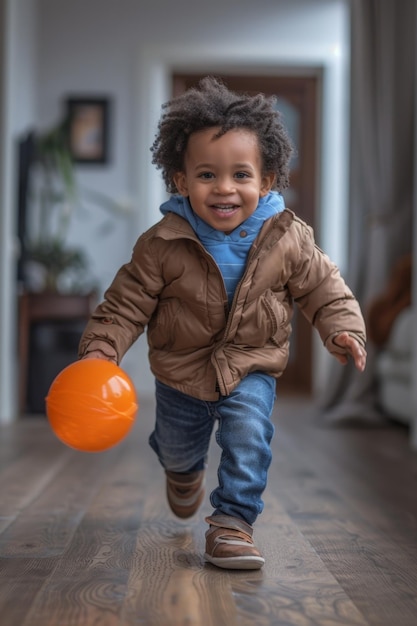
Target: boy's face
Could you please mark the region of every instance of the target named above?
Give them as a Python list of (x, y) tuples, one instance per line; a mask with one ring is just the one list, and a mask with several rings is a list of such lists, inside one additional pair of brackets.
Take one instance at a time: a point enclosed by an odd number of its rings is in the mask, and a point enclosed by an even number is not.
[(246, 129), (232, 129), (217, 139), (215, 136), (219, 128), (209, 128), (190, 135), (185, 155), (185, 171), (176, 173), (174, 181), (180, 194), (189, 198), (192, 209), (198, 216), (215, 229), (229, 234), (255, 212), (260, 198), (268, 194), (274, 182), (274, 176), (262, 174), (262, 165), (258, 139), (255, 133)]

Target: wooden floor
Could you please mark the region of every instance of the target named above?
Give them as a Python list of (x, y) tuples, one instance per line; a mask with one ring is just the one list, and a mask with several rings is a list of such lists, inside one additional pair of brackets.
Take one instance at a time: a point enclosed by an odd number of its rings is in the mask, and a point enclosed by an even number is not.
[[(163, 473), (147, 442), (153, 419), (153, 402), (143, 401), (134, 431), (118, 447), (101, 454), (89, 454), (72, 451), (56, 440), (43, 417), (22, 419), (18, 424), (0, 427), (0, 626), (265, 626), (269, 625), (326, 626), (417, 626), (417, 455), (409, 450), (407, 429), (393, 425), (380, 429), (323, 429), (313, 422), (309, 403), (286, 401), (276, 406), (274, 456), (265, 498), (265, 509), (255, 525), (255, 539), (267, 559), (264, 569), (256, 572), (224, 571), (203, 563), (205, 516), (211, 512), (208, 500), (192, 521), (178, 521), (169, 511), (165, 501)], [(214, 486), (218, 453), (213, 443), (208, 474), (209, 487)]]

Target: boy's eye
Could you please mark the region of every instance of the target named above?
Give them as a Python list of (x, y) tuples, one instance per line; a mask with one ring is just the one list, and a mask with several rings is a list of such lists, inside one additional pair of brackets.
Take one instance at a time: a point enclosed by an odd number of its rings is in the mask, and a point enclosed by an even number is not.
[(213, 178), (215, 176), (210, 172), (203, 172), (199, 174), (199, 177), (206, 180)]
[(241, 179), (247, 178), (249, 175), (245, 172), (237, 172), (235, 175), (236, 178)]

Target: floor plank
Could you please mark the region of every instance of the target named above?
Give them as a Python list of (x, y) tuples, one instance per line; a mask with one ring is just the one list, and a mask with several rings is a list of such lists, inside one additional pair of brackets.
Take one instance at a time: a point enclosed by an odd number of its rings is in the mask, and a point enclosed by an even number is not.
[[(288, 456), (299, 455), (296, 469), (285, 462), (285, 454), (275, 455), (277, 466), (273, 472), (282, 475), (282, 487), (279, 491), (279, 496), (291, 518), (344, 589), (348, 589), (350, 597), (373, 624), (417, 624), (416, 526), (417, 507), (413, 477), (416, 465), (416, 455), (407, 448), (404, 430), (394, 427), (379, 431), (318, 430), (305, 421), (305, 427), (296, 431), (284, 430), (281, 448)], [(410, 463), (393, 471), (385, 462), (383, 451), (388, 441), (397, 439)], [(397, 524), (402, 516), (405, 524)]]
[(136, 443), (129, 438), (119, 447), (98, 455), (87, 455), (76, 452), (78, 470), (70, 475), (79, 483), (81, 476), (83, 485), (75, 512), (82, 513), (70, 543), (66, 542), (66, 548), (53, 573), (46, 582), (22, 625), (41, 624), (45, 626), (98, 623), (109, 626), (120, 623), (120, 606), (126, 592), (126, 587), (141, 518), (143, 485), (146, 479), (144, 472), (139, 472), (136, 457)]
[[(64, 447), (52, 434), (45, 419), (32, 417), (0, 429), (0, 616), (5, 626), (239, 626), (415, 626), (417, 622), (417, 509), (416, 496), (417, 456), (409, 449), (406, 429), (392, 425), (380, 430), (323, 428), (312, 421), (310, 402), (290, 399), (278, 404), (275, 413), (276, 435), (273, 444), (274, 456), (265, 497), (265, 509), (255, 527), (255, 540), (267, 558), (264, 569), (256, 572), (224, 571), (203, 562), (205, 517), (212, 512), (207, 497), (200, 512), (190, 520), (177, 520), (167, 508), (163, 471), (147, 442), (153, 424), (154, 400), (143, 398), (137, 423), (128, 438), (107, 453), (83, 454)], [(207, 474), (208, 492), (215, 486), (219, 452), (213, 441)]]
[(45, 487), (53, 481), (56, 474), (67, 462), (70, 456), (70, 451), (64, 449), (52, 438), (51, 434), (40, 420), (36, 420), (35, 424), (28, 422), (19, 427), (15, 425), (1, 428), (0, 453), (0, 490), (1, 498), (0, 521), (0, 532), (9, 526), (19, 514), (24, 509), (40, 495)]

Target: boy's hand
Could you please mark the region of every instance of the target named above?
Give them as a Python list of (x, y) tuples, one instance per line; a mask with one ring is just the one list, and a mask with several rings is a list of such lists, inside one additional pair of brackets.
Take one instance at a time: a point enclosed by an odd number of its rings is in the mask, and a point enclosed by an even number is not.
[(110, 361), (117, 364), (116, 359), (108, 356), (103, 352), (97, 349), (90, 352), (89, 352), (82, 357), (82, 359), (95, 358), (97, 358), (105, 360)]
[[(365, 368), (367, 355), (366, 351), (358, 341), (347, 332), (342, 332), (335, 337), (333, 341), (337, 346), (344, 348), (353, 359), (357, 369), (362, 372)], [(349, 358), (345, 355), (334, 353), (334, 355), (342, 364), (346, 364)]]

